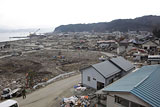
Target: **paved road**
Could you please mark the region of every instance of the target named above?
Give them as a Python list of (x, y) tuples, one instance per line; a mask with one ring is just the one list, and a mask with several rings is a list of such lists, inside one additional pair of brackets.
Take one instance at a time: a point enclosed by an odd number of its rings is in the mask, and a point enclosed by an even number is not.
[[(14, 55), (11, 54), (9, 55), (0, 56), (0, 60), (1, 59), (9, 57), (12, 57)], [(30, 50), (32, 51), (22, 52), (22, 56), (24, 54), (35, 52), (38, 50)]]
[(109, 57), (111, 57), (116, 56), (114, 54), (106, 52), (100, 52), (103, 54)]
[[(41, 49), (40, 51), (45, 50), (55, 50), (68, 51), (73, 51), (73, 52), (78, 50), (66, 49), (57, 49), (47, 48), (43, 48), (45, 49)], [(109, 56), (107, 57), (112, 57), (115, 56), (111, 53), (98, 51), (89, 51), (92, 52), (99, 52), (103, 54)], [(30, 50), (32, 51), (22, 52), (22, 56), (24, 54), (35, 52), (40, 50)], [(13, 55), (3, 55), (5, 56), (0, 56), (0, 59), (7, 58), (7, 57), (11, 57)]]
[(11, 55), (6, 55), (4, 56), (0, 56), (0, 59), (7, 58), (7, 57), (11, 57)]
[(17, 100), (19, 102), (20, 106), (21, 107), (55, 107), (53, 103), (56, 98), (60, 95), (67, 92), (68, 91), (81, 80), (80, 73), (79, 75), (73, 76), (56, 82), (49, 85), (34, 92), (28, 95), (27, 94), (27, 98), (23, 100), (22, 97), (14, 99)]

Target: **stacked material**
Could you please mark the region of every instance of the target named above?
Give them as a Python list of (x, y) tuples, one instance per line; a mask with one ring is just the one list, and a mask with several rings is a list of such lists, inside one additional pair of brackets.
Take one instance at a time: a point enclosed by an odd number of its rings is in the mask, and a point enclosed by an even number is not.
[(61, 107), (89, 107), (90, 103), (89, 97), (87, 96), (82, 96), (78, 97), (76, 96), (72, 96), (68, 98), (63, 98), (61, 105)]

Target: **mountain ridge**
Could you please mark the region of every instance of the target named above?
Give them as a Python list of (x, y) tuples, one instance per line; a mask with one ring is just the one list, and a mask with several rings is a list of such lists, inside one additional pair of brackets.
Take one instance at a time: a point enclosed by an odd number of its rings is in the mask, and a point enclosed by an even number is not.
[(151, 31), (155, 28), (153, 27), (160, 27), (160, 16), (152, 15), (148, 15), (146, 16), (139, 17), (132, 19), (119, 19), (113, 20), (109, 22), (100, 22), (96, 23), (82, 24), (75, 24), (61, 25), (55, 28), (54, 32), (86, 32), (84, 31), (89, 32), (105, 32), (110, 31), (108, 32), (116, 31), (127, 32), (128, 30), (139, 31)]

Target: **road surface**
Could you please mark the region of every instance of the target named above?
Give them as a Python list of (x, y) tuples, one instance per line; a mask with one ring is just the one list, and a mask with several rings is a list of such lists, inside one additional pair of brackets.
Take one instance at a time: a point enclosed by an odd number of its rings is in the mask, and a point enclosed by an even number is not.
[(7, 57), (11, 57), (13, 55), (3, 55), (5, 56), (0, 56), (0, 59), (7, 58)]
[(22, 99), (22, 97), (14, 99), (17, 100), (20, 106), (21, 107), (58, 107), (53, 103), (55, 103), (55, 99), (56, 99), (60, 96), (67, 93), (68, 92), (72, 89), (73, 89), (73, 86), (77, 84), (81, 79), (80, 74), (78, 74), (78, 75), (67, 78), (56, 82), (49, 85), (34, 92), (28, 95), (26, 99)]
[(101, 52), (101, 54), (103, 54), (109, 57), (111, 57), (116, 56), (114, 54), (106, 52)]
[[(47, 48), (43, 48), (45, 49), (41, 49), (40, 51), (45, 50), (56, 50), (67, 51), (71, 51), (72, 52), (77, 50), (67, 49), (57, 49)], [(109, 56), (107, 57), (111, 57), (115, 56), (111, 53), (98, 51), (89, 51), (92, 52), (101, 52), (99, 53)], [(31, 51), (23, 52), (22, 51), (22, 55), (25, 54), (35, 52), (40, 50), (29, 50)], [(7, 57), (11, 57), (13, 55), (3, 55), (5, 56), (0, 56), (0, 59), (7, 58)]]

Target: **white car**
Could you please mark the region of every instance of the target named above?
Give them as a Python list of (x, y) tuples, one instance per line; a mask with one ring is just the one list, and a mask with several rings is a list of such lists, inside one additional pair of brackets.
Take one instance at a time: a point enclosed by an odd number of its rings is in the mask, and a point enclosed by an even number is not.
[(0, 107), (19, 107), (19, 105), (17, 101), (13, 100), (7, 100), (5, 101), (1, 103), (0, 102)]
[(7, 99), (11, 98), (13, 93), (12, 92), (10, 88), (5, 88), (2, 93), (1, 96), (1, 101), (3, 99)]

